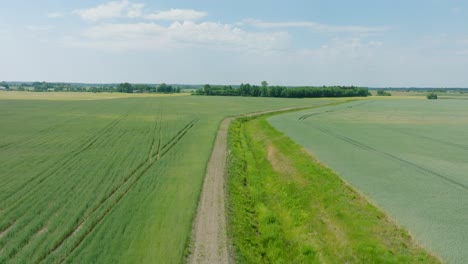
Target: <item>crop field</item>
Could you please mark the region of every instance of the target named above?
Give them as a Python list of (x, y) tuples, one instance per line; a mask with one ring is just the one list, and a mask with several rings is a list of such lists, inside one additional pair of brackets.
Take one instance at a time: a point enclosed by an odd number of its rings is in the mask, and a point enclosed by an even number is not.
[(432, 100), (386, 99), (383, 100), (366, 100), (273, 116), (268, 119), (271, 124), (310, 152), (323, 164), (330, 168), (355, 189), (367, 197), (400, 225), (409, 231), (416, 241), (447, 263), (468, 263), (468, 178), (467, 174), (468, 170), (468, 105), (466, 100)]
[(32, 100), (11, 100), (0, 96), (0, 211), (0, 263), (155, 263), (178, 263), (184, 260), (191, 230), (191, 226), (206, 166), (220, 121), (227, 116), (277, 108), (322, 105), (337, 101), (326, 99), (306, 99), (241, 98), (181, 96), (171, 97), (137, 97), (100, 100), (69, 100), (65, 98), (45, 100), (49, 94), (45, 93)]
[(344, 183), (335, 173), (318, 162), (299, 145), (280, 132), (274, 129), (266, 120), (267, 115), (256, 118), (244, 118), (231, 124), (229, 144), (230, 148), (228, 188), (229, 216), (230, 231), (235, 251), (235, 255), (237, 263), (440, 263), (437, 259), (413, 241), (406, 231), (396, 226), (387, 216)]
[(34, 92), (12, 91), (0, 91), (0, 99), (5, 99), (40, 100), (73, 100), (71, 101), (80, 100), (97, 100), (108, 99), (127, 98), (131, 98), (164, 97), (185, 96), (190, 95), (187, 93), (158, 94), (144, 93), (119, 93), (101, 92), (97, 93), (87, 92), (76, 92), (72, 93), (68, 92), (48, 92), (44, 94), (43, 92)]

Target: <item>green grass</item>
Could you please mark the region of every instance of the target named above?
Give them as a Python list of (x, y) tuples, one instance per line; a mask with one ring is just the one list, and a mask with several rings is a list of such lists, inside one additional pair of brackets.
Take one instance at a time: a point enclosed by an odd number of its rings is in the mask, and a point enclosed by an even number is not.
[[(436, 259), (428, 254), (413, 242), (407, 232), (399, 228), (381, 212), (348, 186), (333, 172), (316, 161), (298, 145), (268, 124), (264, 117), (253, 119), (239, 119), (233, 122), (229, 131), (229, 148), (230, 152), (228, 169), (229, 231), (234, 244), (236, 260), (240, 263), (438, 263)], [(286, 115), (296, 115), (294, 112)]]
[(322, 105), (336, 100), (208, 97), (138, 97), (101, 100), (74, 100), (81, 98), (79, 94), (70, 93), (54, 100), (44, 100), (48, 93), (38, 95), (37, 100), (0, 100), (0, 226), (0, 263), (51, 263), (55, 262), (78, 263), (176, 263), (184, 261), (184, 255), (205, 170), (219, 123), (225, 116), (285, 107)]
[(449, 263), (468, 263), (468, 242), (466, 234), (468, 234), (468, 179), (468, 139), (466, 135), (468, 128), (468, 105), (465, 100), (391, 100), (369, 100), (275, 116), (268, 119), (271, 124), (312, 153), (322, 162), (388, 214), (394, 220), (409, 231), (416, 241)]

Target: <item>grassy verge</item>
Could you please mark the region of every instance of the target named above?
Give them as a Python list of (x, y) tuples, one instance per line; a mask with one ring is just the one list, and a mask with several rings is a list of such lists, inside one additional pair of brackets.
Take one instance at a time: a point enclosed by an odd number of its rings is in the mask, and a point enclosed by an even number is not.
[(229, 232), (234, 245), (236, 261), (240, 263), (419, 263), (437, 263), (440, 262), (413, 242), (407, 232), (398, 227), (381, 212), (348, 186), (333, 172), (316, 161), (298, 145), (269, 125), (265, 120), (266, 116), (255, 118), (241, 118), (232, 122), (229, 130), (228, 201)]

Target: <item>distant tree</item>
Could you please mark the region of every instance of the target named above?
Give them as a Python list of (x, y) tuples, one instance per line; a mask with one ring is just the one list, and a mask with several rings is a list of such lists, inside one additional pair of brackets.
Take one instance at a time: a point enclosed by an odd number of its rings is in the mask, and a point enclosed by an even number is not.
[(257, 97), (261, 95), (261, 87), (254, 85), (251, 87), (250, 94), (248, 95), (252, 96)]
[(139, 90), (141, 92), (150, 92), (151, 90), (151, 86), (150, 86), (146, 84), (138, 84), (134, 85), (134, 90)]
[(436, 93), (432, 92), (427, 95), (427, 99), (438, 99), (438, 97)]
[(239, 88), (239, 94), (242, 96), (251, 96), (252, 89), (251, 85), (247, 83), (248, 84), (241, 84)]
[(162, 85), (161, 83), (157, 89), (157, 92), (164, 93), (172, 93), (173, 91), (173, 87), (170, 85), (168, 85), (164, 83), (162, 83)]
[(118, 85), (117, 90), (118, 92), (127, 93), (133, 93), (133, 89), (134, 89), (132, 85), (130, 83), (124, 82), (126, 83), (122, 83)]
[(10, 88), (9, 84), (4, 81), (1, 83), (0, 82), (0, 86), (6, 87), (4, 88), (7, 90), (11, 89)]
[(211, 85), (208, 84), (204, 85), (203, 90), (203, 91), (205, 95), (212, 95)]
[(261, 84), (262, 87), (268, 87), (268, 82), (266, 81), (262, 81)]
[(263, 97), (267, 97), (269, 96), (268, 87), (264, 86), (263, 85), (260, 92), (260, 96)]
[(377, 96), (390, 96), (392, 95), (388, 92), (384, 90), (378, 90), (377, 92)]
[(35, 92), (46, 92), (48, 89), (49, 88), (47, 83), (45, 82), (34, 82), (33, 84), (33, 88)]
[(274, 97), (297, 98), (333, 97), (364, 97), (369, 96), (368, 88), (352, 86), (340, 86), (306, 87), (295, 87), (273, 86), (262, 86), (246, 84), (242, 83), (237, 89), (230, 86), (211, 86), (207, 84), (202, 88), (199, 89), (193, 94), (198, 95), (225, 96), (241, 96), (264, 97)]

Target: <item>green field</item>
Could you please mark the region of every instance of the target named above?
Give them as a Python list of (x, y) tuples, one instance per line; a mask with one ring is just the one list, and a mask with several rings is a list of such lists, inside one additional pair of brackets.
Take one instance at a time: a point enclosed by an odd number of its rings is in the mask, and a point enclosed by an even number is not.
[(285, 107), (322, 105), (335, 101), (326, 99), (295, 99), (204, 97), (185, 96), (171, 97), (135, 97), (100, 100), (99, 96), (86, 96), (86, 100), (69, 100), (63, 97), (46, 100), (49, 94), (34, 95), (34, 100), (26, 99), (34, 93), (25, 93), (23, 100), (6, 99), (0, 96), (0, 232), (0, 263), (76, 262), (81, 263), (177, 263), (183, 261), (190, 234), (192, 221), (205, 170), (219, 123), (225, 116)]
[(229, 146), (230, 151), (228, 187), (229, 215), (229, 230), (234, 246), (237, 263), (438, 263), (438, 260), (419, 247), (410, 237), (405, 230), (399, 228), (381, 212), (348, 186), (332, 171), (316, 161), (300, 146), (272, 127), (264, 117), (246, 118), (234, 122), (230, 127)]
[(390, 99), (388, 100), (368, 100), (274, 116), (268, 119), (271, 124), (305, 148), (357, 190), (367, 197), (400, 225), (406, 228), (417, 241), (445, 261), (451, 263), (468, 263), (468, 179), (467, 175), (468, 167), (468, 105), (465, 100), (426, 100)]

